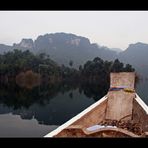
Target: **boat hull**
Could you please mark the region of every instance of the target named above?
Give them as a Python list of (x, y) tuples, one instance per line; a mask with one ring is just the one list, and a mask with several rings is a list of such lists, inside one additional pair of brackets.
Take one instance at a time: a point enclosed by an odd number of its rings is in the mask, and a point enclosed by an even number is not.
[[(111, 79), (110, 84), (110, 88), (108, 92), (105, 96), (95, 103), (90, 106), (80, 113), (59, 127), (57, 129), (46, 135), (43, 137), (142, 137), (147, 136), (148, 130), (148, 107), (136, 93), (134, 89), (135, 83), (135, 73), (131, 72), (123, 72), (119, 73), (111, 73), (110, 76)], [(102, 125), (101, 124), (106, 122), (106, 120), (112, 121), (110, 123), (106, 123), (110, 126)], [(112, 124), (116, 126), (112, 126), (112, 125)]]

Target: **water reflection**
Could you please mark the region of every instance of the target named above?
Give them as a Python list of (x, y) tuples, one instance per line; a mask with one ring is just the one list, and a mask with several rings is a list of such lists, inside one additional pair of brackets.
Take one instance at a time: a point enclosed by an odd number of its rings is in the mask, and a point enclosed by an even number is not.
[(16, 84), (20, 86), (20, 87), (29, 88), (27, 89), (32, 89), (32, 88), (40, 85), (41, 81), (40, 75), (39, 74), (32, 71), (33, 70), (29, 70), (25, 72), (20, 72), (16, 77)]
[[(6, 106), (5, 108), (5, 112), (4, 111), (4, 107), (3, 109), (0, 105), (0, 113), (6, 113), (10, 113), (18, 115), (20, 115), (22, 119), (30, 119), (35, 118), (38, 122), (39, 124), (54, 125), (60, 125), (84, 109), (88, 106), (96, 101), (106, 94), (107, 90), (107, 88), (104, 89), (98, 85), (82, 84), (75, 82), (63, 82), (54, 84), (46, 83), (41, 83), (39, 86), (39, 83), (33, 84), (34, 80), (30, 80), (30, 76), (31, 78), (33, 74), (31, 71), (29, 74), (29, 81), (27, 81), (21, 85), (20, 84), (28, 78), (28, 74), (27, 72), (27, 77), (22, 73), (16, 77), (16, 83), (12, 83), (6, 84), (1, 85), (0, 94), (0, 104)], [(23, 78), (24, 80), (20, 79)], [(32, 85), (29, 87), (27, 86)]]
[(137, 93), (144, 102), (148, 105), (148, 92), (147, 85), (148, 87), (148, 82), (147, 78), (142, 78), (144, 79), (141, 79), (136, 88), (136, 91)]
[(1, 114), (0, 117), (0, 137), (42, 137), (49, 132), (53, 130), (58, 127), (56, 125), (52, 125), (50, 126), (38, 124), (37, 120), (36, 119), (26, 120), (22, 120), (19, 115), (13, 115), (10, 113), (8, 114)]
[[(51, 121), (48, 117), (49, 114), (53, 116), (49, 118), (53, 118), (54, 114), (56, 116), (57, 110), (61, 111), (63, 106), (65, 109), (67, 105), (69, 107), (72, 102), (72, 107), (69, 109), (75, 114), (82, 110), (83, 109), (87, 106), (94, 102), (98, 100), (106, 94), (109, 88), (104, 85), (84, 83), (82, 84), (75, 83), (69, 84), (71, 83), (60, 82), (62, 83), (52, 84), (44, 84), (46, 83), (36, 86), (31, 84), (32, 88), (33, 89), (28, 89), (28, 83), (26, 89), (24, 86), (26, 85), (21, 86), (16, 83), (10, 83), (6, 85), (0, 85), (0, 104), (2, 104), (8, 107), (7, 112), (11, 112), (14, 114), (18, 114), (20, 115), (22, 119), (32, 119), (33, 115), (40, 123), (38, 116), (40, 114), (39, 111), (44, 110), (44, 116), (42, 112), (42, 117), (44, 117), (43, 122), (42, 123), (50, 125), (51, 124), (55, 124), (59, 125), (64, 122), (69, 118), (67, 117), (71, 118), (71, 114), (70, 112), (64, 120), (63, 116), (65, 115), (60, 115), (63, 119), (63, 121), (61, 118), (59, 122), (56, 118), (56, 124), (55, 121)], [(147, 104), (147, 100), (145, 96), (147, 96), (147, 91), (145, 90), (148, 83), (148, 81), (140, 81), (137, 86), (137, 92), (144, 100)], [(0, 108), (0, 113), (4, 113), (1, 107)], [(79, 100), (79, 104), (75, 105)], [(57, 104), (61, 104), (57, 106), (54, 105)], [(48, 115), (45, 117), (46, 113)], [(83, 104), (85, 107), (83, 108)], [(35, 109), (36, 113), (34, 111)], [(73, 110), (71, 109), (74, 108)]]
[[(10, 129), (14, 136), (21, 135), (23, 136), (24, 134), (28, 135), (37, 136), (41, 136), (47, 134), (51, 130), (51, 126), (54, 127), (58, 126), (64, 123), (71, 118), (102, 97), (106, 94), (108, 90), (108, 86), (101, 84), (96, 84), (72, 82), (62, 82), (53, 84), (49, 83), (39, 83), (33, 84), (33, 81), (27, 81), (30, 83), (21, 85), (17, 83), (22, 81), (21, 79), (17, 78), (16, 82), (10, 83), (0, 84), (0, 115), (0, 129), (2, 132), (0, 136), (4, 136), (3, 132), (7, 135), (9, 131), (4, 131), (2, 130), (8, 127), (10, 128), (11, 120), (12, 118), (17, 120), (12, 124), (15, 124), (15, 128)], [(146, 90), (148, 83), (148, 81), (140, 81), (137, 86), (137, 92), (143, 100), (147, 103), (148, 101), (146, 97), (148, 95)], [(21, 130), (24, 131), (22, 134), (18, 131), (16, 132), (17, 124), (19, 128), (21, 128), (19, 125), (21, 121), (23, 126)], [(24, 128), (27, 126), (28, 130), (33, 130), (32, 134), (26, 133), (25, 132)], [(28, 84), (31, 84), (31, 87), (28, 87)], [(17, 118), (13, 118), (13, 116), (17, 116)], [(29, 120), (30, 122), (30, 127), (29, 125)], [(4, 119), (4, 115), (6, 115)], [(24, 124), (28, 124), (28, 127), (27, 125)]]

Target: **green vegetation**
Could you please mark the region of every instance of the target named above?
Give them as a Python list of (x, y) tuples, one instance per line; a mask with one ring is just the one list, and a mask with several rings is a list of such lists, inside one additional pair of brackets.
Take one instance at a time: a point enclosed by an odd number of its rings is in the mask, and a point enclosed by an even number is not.
[(32, 70), (36, 72), (37, 72), (39, 67), (39, 64), (46, 64), (50, 67), (52, 68), (53, 65), (56, 66), (55, 62), (51, 61), (50, 59), (46, 57), (41, 54), (36, 56), (28, 50), (24, 51), (24, 52), (20, 50), (16, 49), (13, 50), (15, 51), (5, 53), (4, 55), (0, 55), (0, 74), (3, 75), (11, 76), (15, 76), (20, 72), (33, 69)]
[(91, 61), (87, 61), (83, 66), (81, 65), (79, 66), (79, 70), (72, 68), (73, 64), (73, 60), (70, 60), (69, 65), (72, 67), (67, 67), (63, 65), (61, 66), (60, 66), (55, 62), (48, 57), (50, 56), (43, 53), (38, 54), (40, 55), (35, 55), (28, 50), (24, 51), (18, 50), (19, 49), (14, 49), (14, 51), (8, 52), (3, 55), (0, 55), (0, 76), (1, 82), (3, 81), (7, 81), (7, 82), (13, 79), (15, 79), (19, 77), (23, 79), (25, 79), (23, 77), (24, 73), (28, 71), (32, 71), (33, 74), (28, 75), (28, 79), (33, 79), (32, 77), (38, 74), (38, 78), (39, 77), (41, 76), (41, 80), (46, 82), (49, 83), (55, 83), (63, 81), (78, 81), (90, 83), (95, 84), (103, 84), (103, 83), (107, 84), (109, 79), (109, 76), (110, 72), (135, 71), (134, 70), (131, 65), (127, 64), (124, 66), (123, 62), (122, 64), (117, 58), (114, 62), (112, 61), (103, 61), (101, 58), (97, 57), (95, 58)]
[(97, 57), (91, 61), (87, 61), (84, 65), (83, 68), (80, 64), (79, 69), (81, 78), (81, 82), (82, 86), (85, 91), (83, 92), (89, 97), (91, 97), (95, 99), (96, 101), (99, 97), (100, 98), (106, 94), (109, 88), (110, 74), (110, 72), (131, 72), (135, 71), (133, 67), (132, 69), (132, 66), (128, 64), (124, 66), (123, 62), (122, 64), (117, 58), (115, 61), (103, 61), (101, 58)]
[[(8, 106), (15, 105), (14, 108), (19, 108), (23, 105), (24, 107), (28, 107), (35, 102), (42, 104), (46, 104), (47, 98), (50, 99), (55, 97), (58, 93), (58, 92), (65, 93), (65, 92), (79, 88), (79, 92), (82, 93), (82, 92), (88, 97), (92, 98), (96, 101), (107, 93), (109, 86), (109, 78), (110, 72), (131, 71), (135, 71), (130, 64), (125, 65), (117, 59), (114, 61), (105, 61), (98, 57), (95, 58), (91, 61), (87, 61), (84, 65), (80, 65), (78, 70), (73, 68), (73, 61), (69, 62), (70, 67), (66, 67), (65, 65), (59, 66), (57, 63), (50, 59), (50, 56), (43, 53), (39, 54), (40, 55), (35, 55), (28, 50), (23, 51), (16, 49), (14, 51), (6, 53), (0, 56), (0, 84), (1, 82), (0, 89), (0, 103), (2, 102), (8, 105)], [(72, 92), (70, 95), (71, 99), (73, 97)]]
[(126, 66), (117, 59), (113, 62), (105, 61), (104, 62), (101, 58), (97, 57), (95, 58), (91, 61), (87, 61), (82, 68), (82, 66), (79, 67), (80, 72), (81, 70), (81, 75), (83, 75), (83, 78), (87, 78), (85, 79), (91, 83), (94, 82), (92, 83), (100, 82), (102, 83), (108, 81), (108, 79), (110, 72), (132, 72), (136, 70), (130, 66), (132, 65), (126, 64)]

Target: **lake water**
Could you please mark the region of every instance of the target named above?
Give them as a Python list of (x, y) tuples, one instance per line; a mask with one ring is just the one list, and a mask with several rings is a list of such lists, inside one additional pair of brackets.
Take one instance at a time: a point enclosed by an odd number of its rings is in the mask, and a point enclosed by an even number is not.
[[(20, 91), (13, 92), (5, 90), (1, 91), (0, 106), (0, 136), (3, 137), (42, 137), (68, 120), (83, 110), (87, 107), (95, 102), (96, 101), (92, 98), (86, 97), (83, 93), (83, 92), (80, 93), (78, 88), (72, 90), (64, 92), (56, 92), (56, 94), (49, 95), (44, 92), (41, 96), (38, 94), (34, 94), (32, 93), (37, 93), (38, 91), (30, 93), (28, 93)], [(42, 96), (43, 96), (43, 100), (37, 99)], [(27, 98), (28, 98), (28, 104), (24, 104), (27, 102)], [(27, 92), (31, 92), (33, 90), (31, 90)], [(27, 97), (29, 94), (30, 94), (30, 97)], [(40, 90), (40, 94), (43, 92), (41, 91)], [(19, 103), (19, 99), (21, 100)], [(38, 87), (37, 90), (39, 90)]]
[[(105, 91), (103, 94), (100, 90), (100, 95), (97, 94), (97, 98), (95, 97), (93, 87), (88, 86), (87, 90), (82, 90), (78, 87), (74, 88), (60, 87), (59, 86), (53, 87), (47, 87), (45, 86), (41, 87), (37, 87), (31, 90), (24, 89), (20, 88), (16, 85), (17, 86), (13, 85), (9, 87), (1, 87), (0, 96), (0, 137), (42, 137), (76, 115), (95, 102), (105, 95)], [(147, 105), (148, 103), (148, 90), (147, 92), (148, 81), (143, 79), (137, 86), (136, 90), (139, 96), (144, 100)]]
[(137, 93), (144, 102), (148, 105), (148, 80), (146, 79), (144, 79), (140, 81), (136, 88), (136, 91)]

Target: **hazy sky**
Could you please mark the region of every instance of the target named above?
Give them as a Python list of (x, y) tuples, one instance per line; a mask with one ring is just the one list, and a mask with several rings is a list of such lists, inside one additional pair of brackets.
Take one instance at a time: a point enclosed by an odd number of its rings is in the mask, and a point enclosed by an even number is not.
[(117, 48), (126, 49), (130, 43), (143, 42), (148, 44), (148, 11), (0, 11), (0, 44), (5, 44), (10, 45), (20, 42), (22, 38), (29, 38), (36, 39), (38, 35), (43, 35), (47, 33), (51, 33), (62, 32), (71, 33), (89, 38), (92, 43), (97, 43), (102, 46), (106, 46), (110, 48)]

